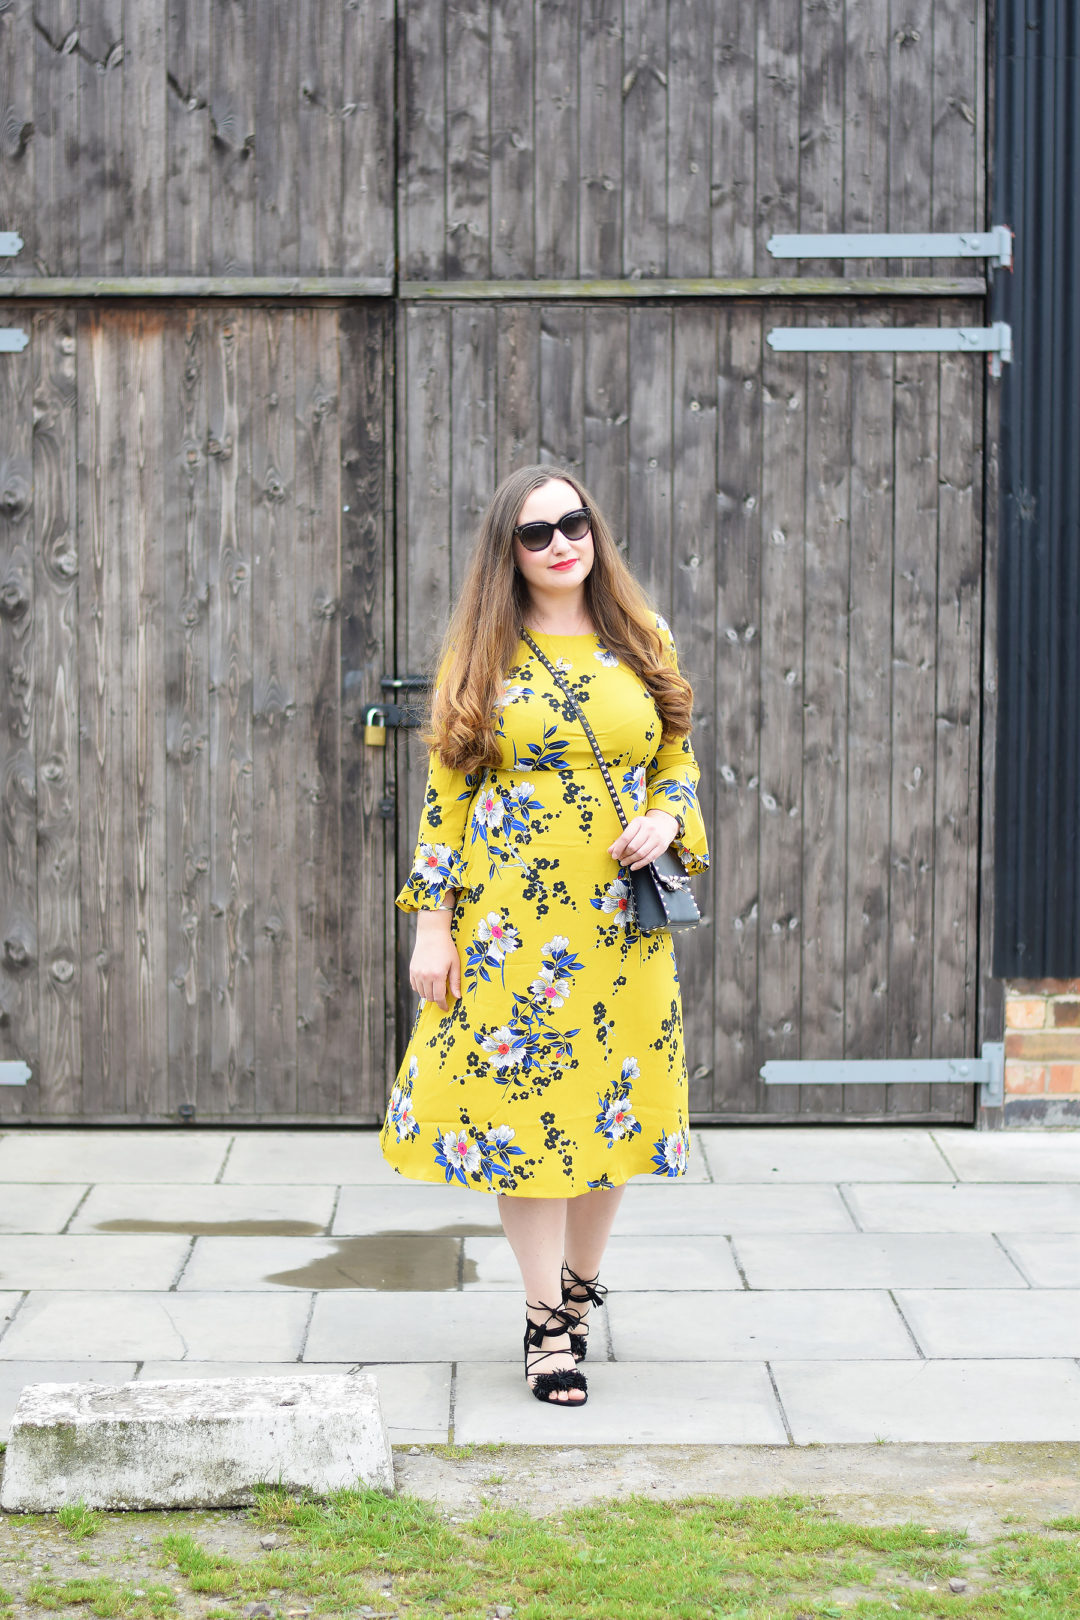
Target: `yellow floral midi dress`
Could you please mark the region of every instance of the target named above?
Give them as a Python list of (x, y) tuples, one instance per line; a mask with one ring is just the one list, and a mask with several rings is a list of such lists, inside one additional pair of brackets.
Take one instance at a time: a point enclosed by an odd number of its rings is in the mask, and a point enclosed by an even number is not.
[[(687, 1090), (679, 983), (670, 932), (637, 935), (627, 924), (625, 871), (607, 852), (622, 829), (585, 731), (548, 672), (522, 640), (507, 674), (499, 710), (500, 766), (470, 775), (447, 769), (433, 752), (413, 869), (395, 904), (404, 911), (434, 909), (450, 886), (460, 892), (450, 928), (462, 965), (461, 997), (446, 1010), (422, 1000), (390, 1101), (380, 1141), (385, 1158), (406, 1177), (522, 1196), (563, 1197), (620, 1185), (633, 1175), (680, 1176), (688, 1163)], [(589, 718), (628, 818), (659, 806), (682, 819), (675, 847), (688, 873), (704, 872), (710, 859), (696, 792), (699, 770), (688, 737), (662, 744), (660, 716), (645, 685), (594, 636), (533, 636), (567, 680)], [(672, 665), (678, 662), (668, 625), (656, 616)]]

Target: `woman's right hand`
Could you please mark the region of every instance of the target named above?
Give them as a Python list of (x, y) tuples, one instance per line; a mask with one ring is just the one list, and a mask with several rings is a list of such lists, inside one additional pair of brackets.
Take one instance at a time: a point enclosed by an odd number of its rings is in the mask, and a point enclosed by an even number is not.
[(416, 938), (410, 964), (410, 985), (425, 1000), (434, 1001), (444, 1012), (448, 1010), (447, 989), (455, 999), (460, 999), (461, 968), (459, 955), (451, 935), (450, 925), (452, 913), (449, 909), (418, 912)]

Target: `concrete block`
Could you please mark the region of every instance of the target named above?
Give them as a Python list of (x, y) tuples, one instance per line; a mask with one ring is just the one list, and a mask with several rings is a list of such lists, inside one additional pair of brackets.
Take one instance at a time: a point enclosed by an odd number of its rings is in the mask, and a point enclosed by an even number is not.
[(7, 1512), (48, 1512), (81, 1499), (91, 1506), (112, 1509), (208, 1508), (251, 1504), (256, 1482), (280, 1482), (290, 1489), (307, 1487), (320, 1494), (361, 1484), (393, 1491), (393, 1462), (374, 1378), (359, 1374), (346, 1377), (263, 1377), (186, 1381), (138, 1381), (117, 1385), (40, 1383), (25, 1387), (15, 1412), (5, 1463), (0, 1505)]

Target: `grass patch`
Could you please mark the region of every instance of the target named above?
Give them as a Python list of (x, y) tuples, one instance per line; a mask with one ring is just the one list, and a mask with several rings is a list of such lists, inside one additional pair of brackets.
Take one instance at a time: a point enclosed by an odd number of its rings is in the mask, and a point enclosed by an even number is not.
[(81, 1498), (77, 1503), (65, 1505), (59, 1508), (56, 1514), (57, 1523), (63, 1528), (76, 1540), (86, 1539), (96, 1534), (101, 1530), (103, 1522), (100, 1515), (91, 1510)]
[[(39, 1578), (28, 1583), (25, 1595), (26, 1601), (48, 1611), (82, 1608), (105, 1620), (149, 1620), (170, 1614), (177, 1608), (177, 1596), (167, 1587), (157, 1585), (134, 1589), (106, 1575), (58, 1580)], [(141, 1590), (142, 1596), (134, 1595), (137, 1590)]]

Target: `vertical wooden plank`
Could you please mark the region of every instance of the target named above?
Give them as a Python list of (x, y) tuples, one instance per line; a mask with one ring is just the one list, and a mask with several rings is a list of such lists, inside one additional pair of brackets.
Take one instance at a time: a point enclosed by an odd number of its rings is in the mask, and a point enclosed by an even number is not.
[(184, 1104), (207, 1109), (205, 1091), (211, 1054), (210, 851), (209, 640), (207, 394), (211, 355), (208, 317), (204, 310), (191, 307), (167, 320), (164, 333), (163, 463), (166, 550), (165, 567), (164, 674), (166, 742), (167, 950), (169, 1113)]
[[(805, 603), (803, 722), (803, 878), (800, 1052), (804, 1058), (837, 1058), (843, 1054), (845, 1009), (845, 856), (847, 809), (845, 736), (847, 731), (850, 531), (848, 526), (851, 410), (849, 357), (821, 354), (807, 357), (805, 537)], [(800, 1087), (800, 1111), (817, 1116), (843, 1112), (843, 1090), (836, 1086)]]
[[(894, 513), (893, 356), (869, 353), (851, 357), (851, 524), (848, 692), (845, 775), (847, 787), (845, 1023), (843, 1052), (845, 1057), (882, 1059), (888, 1056), (890, 889), (890, 783), (892, 694), (891, 641), (893, 518)], [(845, 1113), (862, 1115), (883, 1109), (882, 1088), (865, 1085), (844, 1087)], [(889, 325), (889, 311), (862, 314), (860, 324)]]
[(344, 14), (344, 75), (341, 107), (342, 137), (340, 208), (341, 266), (334, 274), (392, 276), (395, 271), (395, 215), (398, 179), (395, 169), (395, 131), (398, 45), (395, 0), (363, 0), (362, 6), (346, 6)]
[(580, 95), (579, 253), (578, 273), (583, 277), (619, 278), (623, 273), (622, 256), (622, 88), (623, 66), (622, 39), (623, 0), (582, 0), (580, 17), (579, 68)]
[(210, 876), (213, 1003), (210, 1072), (206, 1088), (208, 1114), (255, 1113), (252, 903), (254, 879), (252, 833), (252, 718), (250, 513), (247, 504), (251, 452), (247, 403), (250, 398), (250, 313), (233, 310), (212, 319), (213, 352), (209, 376), (209, 505), (211, 813)]
[[(845, 0), (844, 109), (843, 171), (844, 179), (844, 232), (884, 232), (888, 227), (889, 175), (889, 60), (888, 15), (878, 0)], [(833, 261), (833, 273), (851, 276), (891, 275), (896, 272), (892, 261), (883, 260)]]
[(533, 83), (533, 0), (504, 0), (491, 7), (490, 172), (491, 248), (491, 276), (498, 278), (532, 277), (535, 273), (534, 254), (534, 99), (521, 88)]
[(539, 369), (540, 314), (536, 307), (528, 304), (500, 304), (496, 309), (497, 349), (496, 473), (499, 481), (518, 466), (536, 463), (539, 459), (537, 380)]
[(660, 613), (670, 620), (672, 573), (671, 450), (673, 338), (671, 308), (645, 307), (629, 311), (629, 363), (630, 395), (628, 497), (628, 562)]
[(580, 97), (578, 49), (581, 0), (534, 0), (536, 20), (534, 70), (536, 169), (533, 186), (535, 219), (535, 275), (539, 277), (576, 277), (579, 273), (578, 223), (579, 219), (579, 109)]
[(496, 308), (467, 303), (452, 309), (450, 347), (452, 371), (450, 393), (451, 421), (450, 479), (451, 483), (450, 570), (450, 601), (460, 588), (480, 519), (495, 487), (495, 448)]
[(584, 311), (579, 307), (556, 306), (545, 307), (541, 315), (538, 391), (539, 421), (539, 460), (543, 463), (552, 463), (582, 472), (584, 453), (583, 348), (584, 340)]
[(445, 8), (442, 0), (401, 0), (399, 11), (403, 24), (402, 97), (399, 116), (399, 154), (398, 215), (400, 274), (407, 279), (445, 279), (447, 223), (445, 185), (446, 67)]
[(39, 1110), (59, 1116), (80, 1113), (82, 1076), (79, 818), (78, 555), (75, 528), (76, 391), (75, 315), (59, 308), (34, 317), (34, 518), (36, 682), (34, 695), (37, 766), (38, 1001), (40, 1034)]
[(668, 0), (624, 0), (623, 157), (623, 274), (629, 276), (659, 276), (667, 272), (668, 233), (667, 164), (669, 104), (668, 99)]
[(7, 230), (17, 231), (25, 243), (17, 264), (33, 265), (38, 251), (38, 225), (35, 206), (35, 182), (34, 65), (36, 37), (33, 0), (13, 0), (0, 15), (0, 215)]
[(224, 6), (215, 7), (211, 61), (210, 94), (211, 226), (210, 273), (216, 275), (242, 275), (254, 273), (256, 263), (255, 46), (255, 27), (252, 0), (228, 0)]
[(119, 478), (124, 509), (120, 530), (125, 545), (121, 560), (122, 796), (124, 820), (124, 983), (126, 1018), (126, 1113), (133, 1118), (159, 1116), (167, 1107), (165, 760), (163, 629), (163, 508), (159, 458), (163, 426), (162, 313), (158, 310), (112, 319), (117, 341), (125, 348), (124, 367), (131, 388), (120, 408), (128, 410), (131, 427), (129, 454)]
[[(933, 956), (927, 945), (933, 938), (935, 783), (935, 669), (937, 644), (938, 462), (938, 361), (936, 356), (897, 355), (895, 377), (895, 485), (892, 639), (893, 678), (892, 685), (891, 867), (889, 934), (889, 1057), (929, 1057), (934, 1000)], [(928, 1086), (889, 1086), (885, 1110), (890, 1113), (924, 1110), (930, 1103)]]
[[(717, 742), (715, 702), (717, 508), (717, 313), (714, 307), (688, 305), (674, 312), (674, 381), (672, 435), (673, 574), (671, 622), (682, 670), (694, 688), (692, 744), (700, 767), (699, 798), (708, 825), (714, 813)], [(694, 883), (704, 925), (676, 944), (683, 1000), (684, 1040), (692, 1109), (710, 1108), (713, 1079), (715, 905), (712, 870)]]
[[(380, 800), (393, 790), (394, 759), (391, 749), (365, 748), (350, 724), (343, 726), (342, 825), (343, 991), (349, 998), (342, 1021), (341, 1109), (344, 1116), (370, 1118), (381, 1113), (394, 1071), (395, 994), (394, 953), (395, 932), (393, 843), (394, 821), (380, 815)], [(342, 666), (358, 702), (378, 700), (380, 674), (387, 666), (386, 581), (391, 571), (387, 543), (389, 437), (386, 391), (391, 381), (387, 347), (392, 331), (386, 309), (372, 304), (352, 307), (342, 314), (340, 364), (342, 411)], [(396, 821), (400, 837), (405, 814), (399, 802)], [(347, 703), (346, 718), (351, 721), (357, 710)], [(406, 667), (420, 672), (427, 660)]]
[(669, 7), (667, 220), (668, 226), (667, 275), (681, 277), (708, 276), (711, 264), (710, 173), (712, 142), (710, 123), (713, 101), (710, 74), (713, 51), (712, 31), (717, 7), (708, 0), (668, 0)]
[[(897, 0), (890, 17), (889, 102), (889, 215), (886, 229), (893, 232), (913, 232), (927, 229), (931, 213), (931, 182), (933, 126), (932, 94), (933, 74), (933, 0)], [(934, 260), (891, 260), (891, 275), (919, 275), (940, 273)]]
[(296, 705), (294, 458), (295, 392), (292, 315), (288, 310), (251, 311), (251, 482), (253, 773), (255, 1109), (261, 1118), (297, 1112), (296, 847), (297, 828), (295, 734)]
[[(980, 475), (982, 367), (965, 356), (943, 356), (939, 364), (940, 391), (938, 517), (934, 861), (933, 1020), (930, 1056), (976, 1056), (976, 1023), (979, 775), (980, 729), (982, 552), (976, 484)], [(970, 1086), (934, 1087), (931, 1093), (933, 1106), (962, 1114), (972, 1095)]]
[(166, 255), (166, 179), (168, 171), (166, 90), (166, 8), (160, 4), (127, 6), (125, 14), (123, 97), (124, 147), (130, 199), (124, 222), (124, 270), (127, 275), (156, 275), (169, 268)]
[(723, 305), (719, 320), (717, 489), (719, 518), (715, 698), (717, 764), (714, 785), (712, 868), (715, 900), (714, 954), (716, 1027), (711, 1110), (733, 1115), (756, 1111), (760, 1097), (756, 1079), (762, 1059), (758, 1006), (759, 895), (762, 576), (762, 307), (751, 304)]
[(38, 868), (34, 691), (39, 669), (35, 637), (33, 410), (33, 370), (39, 338), (28, 311), (32, 348), (0, 365), (0, 711), (2, 715), (0, 769), (0, 1051), (5, 1059), (21, 1058), (31, 1066), (33, 1080), (25, 1090), (0, 1090), (0, 1104), (6, 1117), (37, 1111), (41, 1094), (38, 1007)]
[[(845, 48), (843, 3), (821, 4), (819, 0), (802, 0), (800, 63), (798, 216), (800, 232), (823, 233), (840, 230), (844, 209), (843, 133)], [(801, 260), (799, 274), (832, 276), (837, 273), (835, 260)]]
[(447, 210), (446, 274), (448, 278), (487, 279), (491, 272), (489, 84), (491, 61), (491, 38), (488, 0), (448, 0), (446, 20), (446, 174)]
[(796, 232), (799, 218), (799, 135), (801, 119), (799, 9), (788, 0), (762, 0), (756, 8), (757, 32), (755, 221), (756, 227), (754, 275), (774, 275), (776, 263), (764, 246), (771, 234)]
[(346, 1024), (342, 953), (342, 915), (353, 908), (357, 892), (342, 890), (342, 778), (341, 647), (342, 637), (340, 399), (338, 310), (298, 309), (293, 317), (296, 378), (295, 478), (296, 682), (295, 738), (296, 808), (296, 888), (297, 1112), (333, 1118), (340, 1114), (342, 1063), (355, 1064), (358, 1054), (351, 1026)]
[(625, 307), (589, 307), (585, 312), (583, 375), (584, 435), (584, 481), (608, 518), (620, 547), (625, 551), (628, 516), (627, 482), (629, 401), (628, 384), (628, 317)]
[(34, 127), (33, 131), (36, 241), (35, 272), (46, 277), (79, 274), (79, 115), (78, 104), (79, 60), (74, 52), (78, 39), (78, 0), (36, 0), (33, 10), (34, 48)]
[(757, 76), (756, 71), (757, 31), (754, 7), (728, 3), (714, 16), (713, 31), (711, 134), (711, 274), (717, 277), (746, 277), (754, 275), (756, 239), (755, 153)]
[(83, 7), (77, 23), (77, 42), (72, 48), (78, 79), (78, 146), (74, 161), (77, 190), (74, 198), (79, 230), (79, 272), (84, 275), (113, 275), (123, 271), (126, 225), (123, 207), (125, 183), (130, 180), (130, 153), (125, 162), (124, 98), (126, 76), (136, 71), (132, 60), (125, 60), (123, 0), (103, 0), (97, 6)]
[(125, 948), (123, 906), (124, 846), (122, 775), (121, 553), (125, 531), (121, 476), (129, 452), (129, 383), (123, 350), (107, 311), (94, 310), (79, 317), (77, 365), (80, 398), (78, 483), (79, 583), (80, 813), (81, 857), (83, 1104), (87, 1116), (122, 1115), (126, 1108)]
[[(981, 175), (985, 160), (983, 130), (985, 96), (983, 87), (981, 38), (986, 7), (947, 0), (935, 0), (933, 11), (932, 141), (931, 156), (931, 230), (953, 231), (982, 228), (982, 194)], [(940, 275), (969, 275), (971, 261), (936, 259), (934, 273)]]
[(172, 0), (167, 9), (166, 72), (166, 127), (164, 201), (166, 222), (166, 261), (171, 274), (208, 273), (211, 262), (211, 127), (210, 100), (211, 0)]
[(342, 46), (360, 24), (359, 8), (339, 8), (325, 0), (311, 4), (297, 8), (298, 92), (296, 99), (296, 156), (294, 181), (297, 194), (298, 269), (302, 275), (347, 275), (342, 268), (343, 213), (361, 209), (366, 199), (357, 186), (358, 176), (350, 174), (348, 196), (343, 192), (342, 135), (349, 118), (368, 125), (369, 109), (354, 106), (346, 116), (343, 74), (346, 59)]
[[(762, 1050), (765, 1059), (800, 1057), (801, 933), (803, 926), (802, 846), (803, 652), (805, 622), (803, 512), (805, 471), (806, 357), (763, 352), (763, 462), (770, 474), (764, 486), (761, 519), (761, 629), (760, 844), (759, 1011)], [(765, 1112), (796, 1112), (796, 1100), (789, 1087), (771, 1087), (764, 1095)], [(767, 318), (782, 326), (796, 324), (800, 310), (779, 305), (769, 307)]]
[[(297, 18), (300, 7), (286, 5), (260, 11), (252, 39), (256, 86), (254, 107), (256, 187), (255, 265), (258, 272), (278, 275), (296, 273), (299, 267), (298, 236), (298, 189), (299, 92)], [(312, 195), (322, 196), (327, 176), (321, 167), (303, 176), (303, 185)], [(319, 210), (334, 206), (324, 198)], [(323, 0), (308, 0), (312, 8)]]

